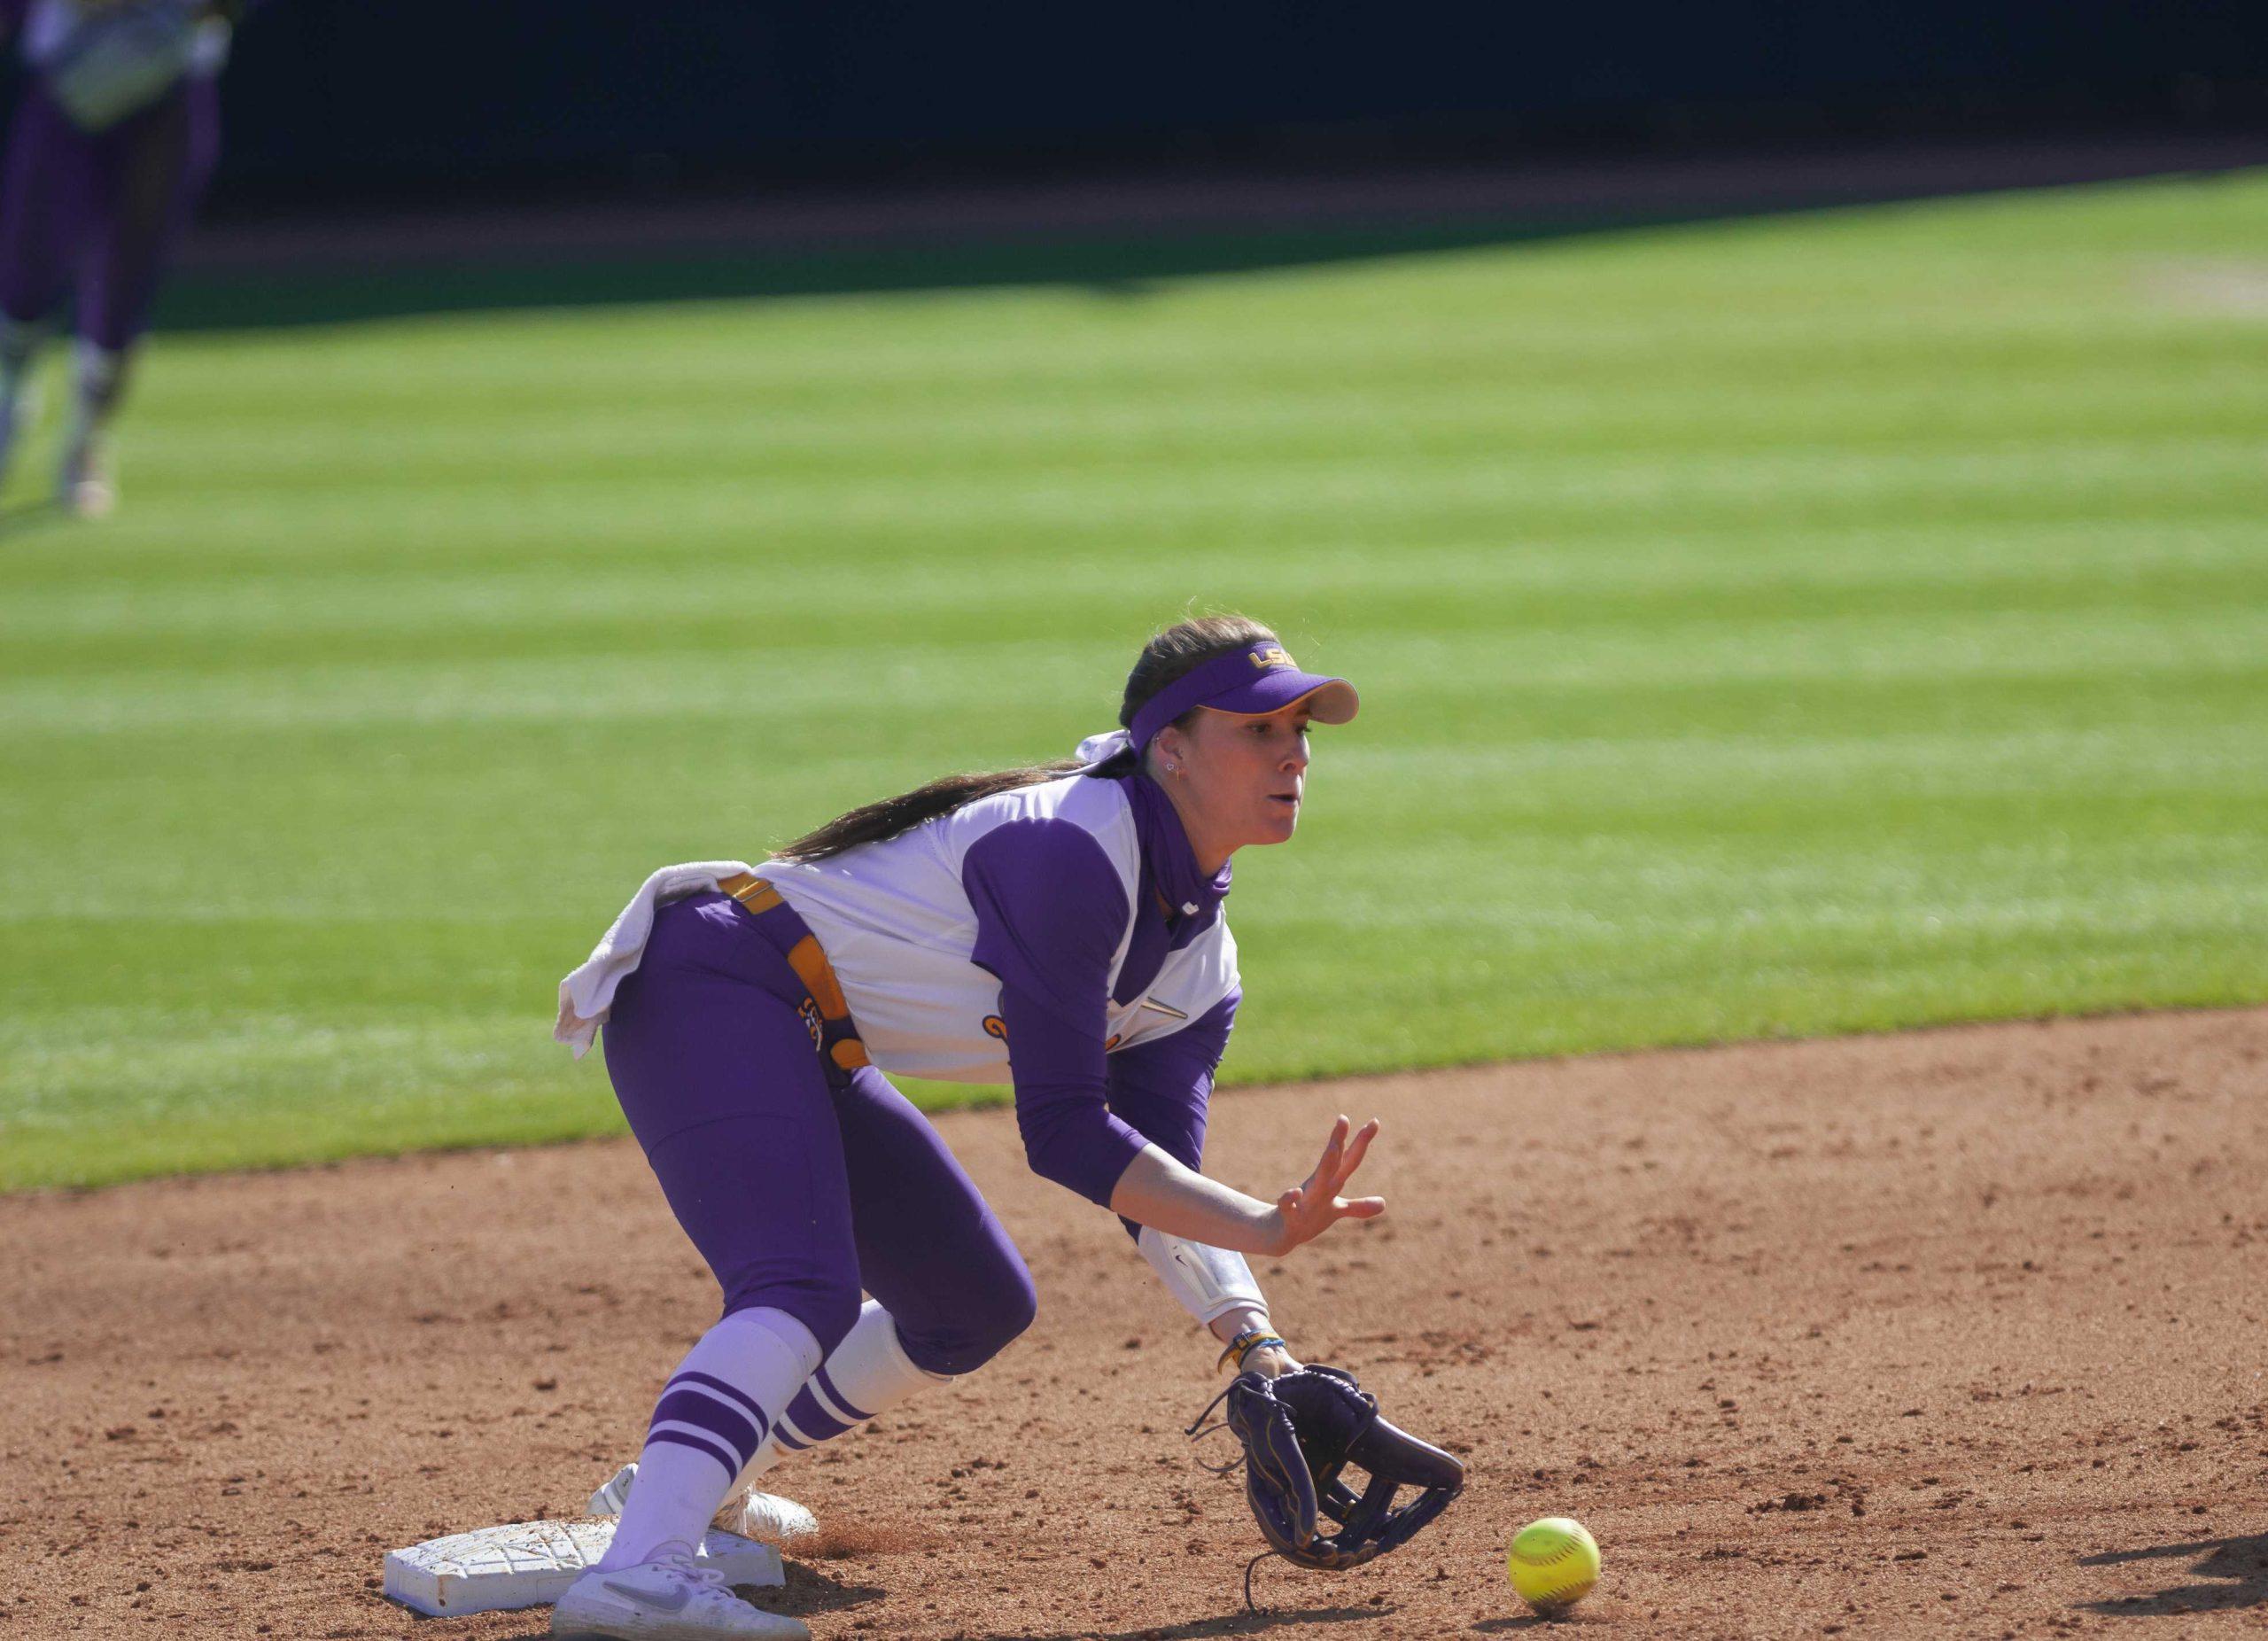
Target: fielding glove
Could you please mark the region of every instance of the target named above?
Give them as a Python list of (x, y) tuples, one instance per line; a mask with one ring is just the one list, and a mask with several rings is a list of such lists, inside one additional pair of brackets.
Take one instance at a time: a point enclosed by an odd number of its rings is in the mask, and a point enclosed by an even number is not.
[[(1256, 1372), (1243, 1372), (1223, 1394), (1227, 1426), (1244, 1446), (1247, 1498), (1265, 1539), (1276, 1553), (1301, 1567), (1335, 1571), (1358, 1566), (1403, 1544), (1441, 1513), (1463, 1489), (1465, 1472), (1457, 1458), (1400, 1430), (1379, 1416), (1376, 1398), (1362, 1390), (1352, 1374), (1338, 1368), (1310, 1365), (1270, 1379)], [(1350, 1465), (1367, 1474), (1367, 1483), (1359, 1496), (1340, 1475)], [(1409, 1502), (1396, 1508), (1395, 1495), (1404, 1485), (1419, 1489)], [(1318, 1536), (1318, 1515), (1337, 1525), (1337, 1532)]]

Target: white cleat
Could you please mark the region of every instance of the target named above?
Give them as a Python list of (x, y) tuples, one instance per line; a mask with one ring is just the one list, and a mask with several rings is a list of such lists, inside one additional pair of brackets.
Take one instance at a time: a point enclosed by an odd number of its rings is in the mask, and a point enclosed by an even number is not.
[(796, 1501), (750, 1488), (727, 1504), (716, 1519), (715, 1525), (754, 1541), (780, 1547), (817, 1535), (819, 1527), (812, 1511)]
[[(819, 1527), (812, 1511), (794, 1500), (750, 1488), (729, 1500), (712, 1519), (712, 1525), (760, 1543), (779, 1546), (817, 1535)], [(619, 1515), (626, 1503), (639, 1469), (634, 1461), (621, 1467), (612, 1478), (592, 1495), (586, 1508), (591, 1515)]]
[(586, 1513), (592, 1516), (619, 1515), (625, 1505), (638, 1471), (637, 1464), (633, 1462), (621, 1467), (609, 1482), (594, 1491), (587, 1502)]
[(576, 1579), (554, 1608), (549, 1634), (559, 1641), (713, 1641), (718, 1637), (756, 1637), (762, 1641), (809, 1641), (810, 1630), (799, 1620), (757, 1608), (734, 1595), (720, 1575), (680, 1545), (646, 1563), (611, 1571), (592, 1569)]
[(105, 441), (97, 436), (89, 436), (75, 441), (66, 452), (59, 474), (58, 501), (66, 513), (83, 519), (106, 518), (116, 508), (117, 495)]

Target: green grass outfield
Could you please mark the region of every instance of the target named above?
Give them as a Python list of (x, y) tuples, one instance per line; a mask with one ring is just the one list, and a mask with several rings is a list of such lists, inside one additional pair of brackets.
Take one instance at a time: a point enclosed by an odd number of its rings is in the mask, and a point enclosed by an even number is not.
[(548, 1042), (553, 987), (651, 867), (771, 844), (835, 811), (941, 772), (1059, 754), (1107, 722), (1133, 648), (1192, 595), (1278, 621), (1301, 660), (1358, 680), (1363, 718), (1318, 735), (1309, 811), (1294, 845), (1241, 857), (1233, 909), (1249, 994), (1226, 1075), (1249, 1081), (1586, 1050), (2268, 996), (2268, 177), (2116, 186), (1267, 265), (1205, 276), (545, 307), (542, 273), (516, 310), (167, 333), (154, 347), (123, 439), (124, 510), (104, 526), (69, 526), (34, 509), (46, 445), (12, 477), (0, 546), (0, 1186), (20, 1186), (607, 1132), (618, 1124), (602, 1070)]

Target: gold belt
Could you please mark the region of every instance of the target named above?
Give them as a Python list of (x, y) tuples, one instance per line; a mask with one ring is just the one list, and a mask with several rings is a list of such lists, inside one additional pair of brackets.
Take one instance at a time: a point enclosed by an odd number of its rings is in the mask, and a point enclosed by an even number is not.
[(818, 939), (770, 882), (745, 873), (721, 879), (718, 886), (755, 916), (780, 949), (808, 993), (807, 1001), (817, 1016), (806, 1015), (818, 1051), (836, 1070), (847, 1073), (872, 1063), (850, 1014), (842, 985)]

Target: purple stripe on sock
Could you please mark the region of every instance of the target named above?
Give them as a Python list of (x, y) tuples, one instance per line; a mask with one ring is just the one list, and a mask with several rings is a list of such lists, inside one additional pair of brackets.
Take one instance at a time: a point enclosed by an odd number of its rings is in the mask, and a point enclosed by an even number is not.
[(773, 1439), (786, 1447), (796, 1451), (806, 1450), (811, 1444), (788, 1434), (783, 1423), (773, 1431)]
[(719, 1443), (690, 1433), (671, 1430), (649, 1432), (649, 1443), (669, 1443), (690, 1448), (706, 1454), (716, 1459), (726, 1472), (728, 1482), (737, 1477), (742, 1467)]
[(665, 1389), (673, 1388), (682, 1384), (696, 1384), (713, 1391), (741, 1407), (762, 1429), (771, 1422), (763, 1409), (743, 1392), (724, 1380), (702, 1372), (687, 1370), (674, 1376)]
[(745, 1466), (763, 1440), (764, 1431), (703, 1390), (679, 1388), (666, 1392), (655, 1410), (652, 1423), (672, 1421), (694, 1426), (718, 1437), (741, 1454), (741, 1465)]
[(816, 1372), (816, 1382), (830, 1400), (855, 1420), (862, 1422), (871, 1418), (871, 1414), (860, 1409), (842, 1395), (822, 1365)]
[(785, 1416), (798, 1429), (815, 1441), (830, 1439), (850, 1428), (848, 1422), (835, 1418), (819, 1405), (808, 1385), (796, 1394)]

